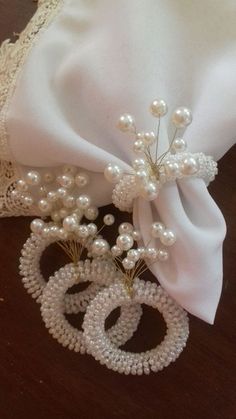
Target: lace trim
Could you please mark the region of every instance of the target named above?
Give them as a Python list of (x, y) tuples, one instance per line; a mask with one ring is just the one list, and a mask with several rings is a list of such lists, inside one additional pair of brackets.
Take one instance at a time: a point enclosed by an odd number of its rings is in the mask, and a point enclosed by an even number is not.
[(12, 162), (13, 158), (9, 147), (6, 121), (11, 98), (12, 98), (21, 69), (31, 49), (43, 30), (47, 28), (58, 12), (63, 4), (63, 0), (38, 0), (38, 8), (35, 14), (21, 34), (15, 43), (11, 43), (9, 39), (5, 40), (0, 47), (0, 158), (3, 160), (0, 160), (0, 216), (25, 215), (30, 215), (29, 209), (25, 208), (11, 196), (11, 192), (14, 188), (14, 184), (19, 177), (19, 170), (16, 163)]

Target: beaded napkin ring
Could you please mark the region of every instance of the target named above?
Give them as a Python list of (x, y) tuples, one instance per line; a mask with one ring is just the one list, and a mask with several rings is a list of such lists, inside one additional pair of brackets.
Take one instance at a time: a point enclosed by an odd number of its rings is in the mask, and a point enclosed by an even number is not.
[[(176, 360), (186, 345), (189, 333), (188, 320), (186, 312), (173, 301), (161, 287), (153, 283), (135, 278), (133, 286), (133, 290), (132, 297), (128, 294), (125, 287), (121, 282), (117, 282), (100, 292), (89, 305), (85, 315), (83, 326), (87, 351), (93, 355), (95, 359), (109, 368), (120, 373), (137, 375), (148, 374), (152, 371), (156, 373)], [(113, 310), (119, 306), (129, 305), (134, 303), (145, 304), (151, 306), (162, 314), (167, 326), (167, 331), (163, 341), (153, 349), (139, 353), (135, 353), (127, 352), (116, 347), (116, 346), (106, 334), (104, 325), (106, 319)]]
[[(115, 271), (107, 261), (103, 261), (102, 265), (95, 260), (80, 261), (77, 265), (71, 264), (64, 266), (50, 278), (43, 292), (42, 297), (41, 313), (43, 320), (51, 335), (60, 343), (71, 350), (82, 353), (86, 352), (87, 346), (84, 340), (83, 332), (72, 326), (64, 316), (65, 308), (65, 294), (68, 289), (74, 285), (86, 281), (91, 281), (94, 277), (98, 283), (105, 286), (117, 281), (119, 277), (119, 273)], [(138, 304), (131, 304), (130, 306), (122, 305), (119, 317), (115, 325), (110, 328), (106, 333), (107, 337), (111, 340), (112, 344), (118, 347), (126, 343), (132, 337), (138, 326), (142, 313), (142, 307)], [(85, 311), (92, 298), (88, 295), (81, 311)]]
[(122, 211), (132, 212), (134, 199), (140, 196), (146, 200), (151, 201), (157, 198), (161, 188), (165, 183), (185, 178), (193, 177), (202, 178), (207, 184), (214, 180), (217, 170), (217, 164), (213, 158), (202, 153), (191, 153), (186, 151), (187, 147), (186, 141), (182, 138), (177, 137), (178, 130), (187, 127), (192, 121), (192, 113), (188, 108), (184, 107), (177, 108), (172, 115), (172, 122), (175, 128), (174, 135), (167, 150), (163, 154), (158, 157), (158, 147), (160, 139), (160, 130), (161, 118), (167, 114), (168, 108), (164, 100), (160, 99), (155, 99), (150, 106), (150, 111), (153, 116), (158, 119), (157, 132), (138, 132), (136, 127), (134, 118), (129, 114), (125, 114), (121, 116), (118, 122), (118, 128), (123, 132), (134, 135), (135, 139), (133, 146), (133, 152), (139, 156), (133, 162), (130, 173), (126, 173), (116, 164), (110, 163), (105, 169), (104, 174), (107, 180), (115, 185), (112, 195), (112, 203)]

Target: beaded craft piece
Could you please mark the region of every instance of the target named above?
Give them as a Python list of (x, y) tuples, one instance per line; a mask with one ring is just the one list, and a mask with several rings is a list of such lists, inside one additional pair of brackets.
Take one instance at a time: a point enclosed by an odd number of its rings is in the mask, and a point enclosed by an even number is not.
[[(50, 171), (29, 170), (25, 177), (18, 180), (16, 187), (12, 192), (15, 198), (28, 208), (36, 208), (42, 217), (31, 221), (31, 235), (23, 246), (20, 262), (20, 272), (24, 286), (36, 301), (41, 304), (41, 312), (43, 320), (50, 334), (63, 346), (82, 354), (86, 352), (113, 371), (126, 374), (140, 375), (159, 371), (177, 359), (185, 346), (189, 335), (188, 315), (167, 293), (160, 285), (140, 278), (153, 264), (168, 263), (172, 248), (178, 238), (174, 232), (160, 220), (154, 221), (146, 232), (150, 239), (145, 246), (140, 232), (129, 222), (123, 222), (119, 225), (115, 243), (110, 244), (101, 234), (104, 226), (113, 227), (116, 219), (113, 214), (106, 214), (103, 218), (103, 225), (100, 229), (96, 221), (99, 211), (88, 194), (80, 192), (85, 189), (89, 183), (89, 175), (73, 166), (67, 165)], [(138, 132), (133, 117), (127, 113), (121, 116), (118, 123), (119, 130), (135, 135), (133, 150), (138, 156), (134, 161), (129, 173), (124, 173), (120, 167), (111, 163), (104, 170), (105, 179), (114, 184), (112, 199), (114, 205), (123, 211), (132, 212), (135, 198), (153, 201), (167, 182), (194, 177), (202, 178), (207, 184), (212, 181), (217, 173), (217, 166), (212, 157), (199, 153), (188, 153), (186, 141), (177, 135), (179, 130), (189, 125), (192, 121), (191, 111), (184, 107), (177, 108), (172, 116), (172, 122), (175, 128), (173, 137), (166, 152), (158, 157), (158, 149), (161, 118), (165, 116), (168, 109), (164, 99), (153, 100), (150, 109), (151, 113), (158, 121), (156, 132)], [(147, 304), (161, 313), (168, 327), (163, 341), (153, 349), (140, 353), (132, 353), (119, 348), (127, 342), (137, 330), (142, 313), (142, 304)], [(58, 271), (48, 279), (43, 277), (40, 268), (40, 259), (45, 249), (53, 243), (58, 244), (72, 261)], [(78, 330), (69, 323), (65, 314), (85, 312), (82, 330)], [(105, 322), (110, 313), (120, 306), (120, 315), (117, 321), (109, 330), (105, 330)], [(68, 293), (69, 289), (75, 285), (85, 282), (90, 284), (82, 292)]]
[(172, 122), (174, 126), (174, 135), (170, 142), (168, 149), (162, 155), (158, 156), (158, 148), (160, 133), (161, 118), (167, 114), (168, 108), (164, 100), (153, 100), (149, 110), (153, 116), (158, 119), (157, 132), (138, 132), (135, 123), (134, 117), (128, 114), (122, 115), (118, 122), (118, 128), (123, 132), (133, 135), (135, 139), (133, 146), (133, 150), (137, 157), (134, 161), (130, 173), (124, 173), (122, 169), (116, 164), (109, 164), (105, 169), (104, 174), (107, 180), (115, 185), (112, 196), (113, 204), (122, 211), (132, 212), (134, 198), (135, 199), (140, 196), (148, 201), (155, 200), (165, 183), (185, 178), (192, 177), (202, 178), (207, 184), (214, 180), (217, 170), (217, 165), (213, 158), (202, 153), (193, 153), (187, 152), (187, 144), (183, 138), (177, 137), (178, 131), (192, 123), (192, 115), (190, 109), (183, 107), (177, 108), (172, 115)]

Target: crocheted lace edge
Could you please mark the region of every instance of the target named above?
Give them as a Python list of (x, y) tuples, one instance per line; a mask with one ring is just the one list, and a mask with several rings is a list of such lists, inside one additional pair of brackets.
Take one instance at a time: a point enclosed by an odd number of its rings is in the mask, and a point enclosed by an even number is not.
[(9, 145), (7, 127), (7, 117), (11, 99), (14, 93), (19, 76), (29, 53), (43, 32), (50, 24), (54, 19), (63, 5), (64, 0), (38, 0), (38, 8), (34, 15), (19, 36), (18, 40), (13, 44), (8, 38), (0, 45), (0, 217), (8, 216), (31, 215), (29, 208), (23, 206), (17, 198), (13, 197), (11, 192), (14, 190), (16, 182), (19, 178), (19, 168), (12, 155)]

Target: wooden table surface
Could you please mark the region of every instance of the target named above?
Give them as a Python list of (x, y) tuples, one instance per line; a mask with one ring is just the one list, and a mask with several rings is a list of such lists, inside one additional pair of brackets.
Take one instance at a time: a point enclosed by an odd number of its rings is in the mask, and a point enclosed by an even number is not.
[[(236, 253), (235, 249), (236, 223), (234, 215), (236, 204), (235, 175), (236, 148), (229, 151), (219, 164), (220, 174), (210, 188), (211, 193), (223, 212), (228, 226), (228, 232), (224, 247), (224, 283), (221, 301), (213, 327), (191, 316), (190, 321), (190, 336), (187, 347), (177, 362), (160, 373), (142, 377), (124, 376), (110, 371), (98, 363), (91, 357), (86, 355), (82, 356), (66, 350), (50, 337), (42, 322), (38, 305), (28, 296), (23, 288), (18, 272), (18, 261), (20, 250), (29, 233), (29, 219), (21, 218), (1, 219), (0, 224), (0, 257), (1, 265), (0, 300), (0, 419), (33, 419), (118, 418), (130, 418), (134, 416), (138, 418), (179, 419), (236, 419), (236, 296), (235, 267)], [(36, 4), (31, 0), (0, 0), (0, 40), (12, 36), (12, 32), (19, 32), (35, 10)], [(151, 308), (145, 310), (139, 331), (129, 344), (129, 349), (145, 350), (161, 340), (164, 330), (163, 320)], [(63, 259), (55, 248), (50, 248), (43, 258), (43, 272), (47, 275), (63, 264)], [(70, 322), (78, 325), (82, 320), (75, 315)]]

